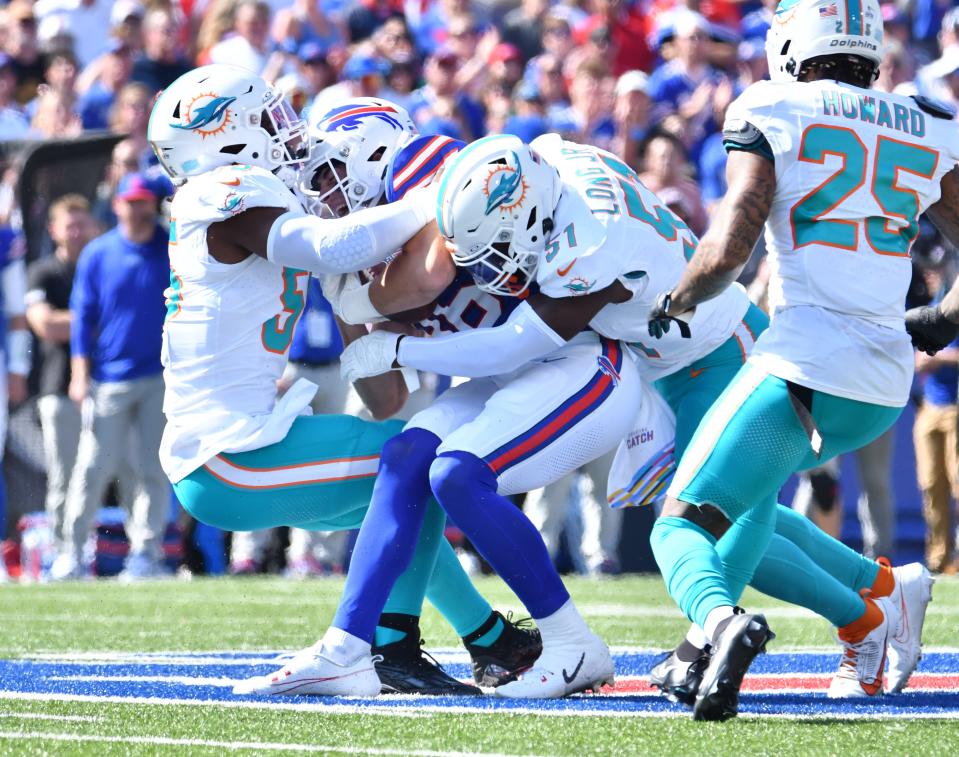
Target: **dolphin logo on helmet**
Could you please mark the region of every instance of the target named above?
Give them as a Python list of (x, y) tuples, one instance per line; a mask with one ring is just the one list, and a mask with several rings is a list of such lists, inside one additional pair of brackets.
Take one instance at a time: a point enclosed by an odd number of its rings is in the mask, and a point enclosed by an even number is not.
[(227, 109), (238, 98), (229, 96), (227, 97), (214, 97), (197, 109), (195, 113), (188, 111), (190, 122), (183, 124), (171, 123), (170, 127), (186, 130), (203, 130), (203, 128), (228, 117)]
[(501, 206), (508, 204), (516, 190), (523, 182), (522, 171), (519, 157), (516, 153), (511, 151), (508, 156), (506, 169), (494, 172), (499, 174), (496, 185), (489, 190), (485, 211), (485, 215), (488, 215)]

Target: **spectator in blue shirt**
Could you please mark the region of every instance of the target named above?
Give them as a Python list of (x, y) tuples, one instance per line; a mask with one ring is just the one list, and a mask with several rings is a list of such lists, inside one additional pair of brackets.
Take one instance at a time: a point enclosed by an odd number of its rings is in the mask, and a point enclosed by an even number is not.
[(121, 178), (113, 204), (119, 222), (116, 228), (90, 242), (79, 257), (69, 306), (72, 314), (70, 398), (81, 406), (84, 426), (67, 494), (64, 547), (51, 569), (52, 579), (79, 578), (87, 572), (82, 564), (83, 548), (107, 486), (120, 463), (133, 453), (139, 492), (128, 521), (131, 550), (122, 577), (129, 579), (162, 576), (160, 547), (169, 507), (168, 484), (159, 463), (158, 451), (164, 425), (161, 338), (165, 313), (164, 294), (170, 275), (166, 233), (158, 221), (159, 192), (144, 174), (134, 173)]

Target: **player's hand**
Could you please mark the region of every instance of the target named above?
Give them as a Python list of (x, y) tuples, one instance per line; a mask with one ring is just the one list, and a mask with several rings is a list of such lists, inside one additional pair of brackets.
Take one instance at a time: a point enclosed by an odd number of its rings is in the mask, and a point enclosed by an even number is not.
[(682, 338), (690, 338), (691, 334), (689, 326), (686, 322), (677, 318), (671, 314), (672, 306), (672, 291), (667, 291), (659, 294), (655, 304), (650, 311), (648, 318), (648, 334), (657, 339), (668, 333), (672, 322), (676, 323)]
[(362, 286), (358, 273), (353, 272), (342, 274), (324, 274), (319, 277), (323, 296), (330, 304), (335, 315), (344, 320), (342, 306), (342, 298), (345, 293), (359, 288)]
[(378, 330), (360, 338), (348, 345), (340, 357), (340, 371), (343, 378), (350, 382), (379, 375), (394, 369), (394, 365), (397, 355), (398, 344), (403, 335), (382, 330)]
[(913, 308), (905, 312), (905, 326), (914, 346), (927, 354), (932, 355), (949, 345), (959, 334), (959, 326), (948, 319), (938, 305)]

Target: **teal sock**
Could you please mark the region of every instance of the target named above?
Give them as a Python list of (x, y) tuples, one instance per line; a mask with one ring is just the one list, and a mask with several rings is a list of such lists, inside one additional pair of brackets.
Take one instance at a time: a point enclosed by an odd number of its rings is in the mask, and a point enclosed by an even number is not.
[(400, 630), (377, 625), (374, 637), (374, 647), (379, 647), (399, 641), (407, 636), (406, 632)]
[(806, 518), (795, 511), (780, 504), (777, 509), (776, 533), (793, 543), (817, 565), (840, 583), (857, 593), (864, 588), (871, 588), (878, 574), (879, 564), (851, 549), (827, 534)]
[(491, 629), (486, 632), (476, 639), (470, 641), (469, 643), (476, 646), (488, 647), (495, 643), (502, 633), (505, 627), (503, 620), (497, 616)]
[(492, 607), (478, 592), (463, 569), (452, 547), (444, 538), (440, 543), (435, 565), (427, 587), (427, 598), (451, 625), (458, 636), (465, 637), (480, 627), (489, 617), (492, 612)]
[(655, 559), (666, 582), (667, 590), (687, 618), (702, 628), (710, 611), (720, 607), (734, 605), (725, 577), (719, 555), (715, 548), (716, 540), (712, 535), (689, 521), (678, 517), (660, 517), (656, 521), (652, 530), (650, 541)]
[(842, 627), (862, 616), (866, 609), (864, 602), (857, 592), (843, 584), (816, 564), (794, 543), (777, 534), (773, 538), (755, 573), (751, 585), (762, 593), (811, 610), (830, 621), (835, 626)]
[(756, 506), (735, 521), (716, 544), (716, 551), (720, 558), (730, 594), (737, 603), (745, 588), (751, 581), (758, 565), (763, 556), (763, 552), (756, 548), (758, 544), (767, 543), (774, 532), (776, 511), (774, 495), (763, 505)]

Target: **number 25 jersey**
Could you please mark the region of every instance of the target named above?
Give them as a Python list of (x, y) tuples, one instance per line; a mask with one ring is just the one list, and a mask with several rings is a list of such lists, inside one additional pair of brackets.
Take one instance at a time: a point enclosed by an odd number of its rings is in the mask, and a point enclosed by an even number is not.
[(773, 326), (759, 338), (752, 358), (770, 373), (805, 386), (852, 399), (890, 406), (906, 404), (913, 371), (913, 351), (904, 327), (904, 300), (911, 276), (910, 248), (918, 232), (918, 216), (940, 198), (940, 180), (957, 162), (959, 147), (956, 125), (935, 108), (916, 99), (864, 89), (832, 80), (803, 83), (760, 82), (751, 86), (729, 107), (725, 129), (728, 147), (757, 150), (774, 160), (776, 187), (766, 227), (766, 241), (770, 271), (769, 300)]
[(294, 328), (304, 306), (309, 274), (253, 255), (238, 264), (220, 263), (209, 254), (206, 235), (210, 226), (253, 207), (301, 208), (297, 199), (276, 176), (261, 168), (238, 165), (221, 168), (191, 179), (177, 191), (172, 203), (170, 239), (171, 285), (166, 294), (167, 306), (162, 355), (166, 388), (163, 408), (168, 419), (160, 449), (161, 464), (174, 484), (220, 452), (238, 452), (262, 447), (283, 440), (296, 416), (306, 411), (317, 387), (301, 379), (277, 402), (276, 382), (285, 368)]

